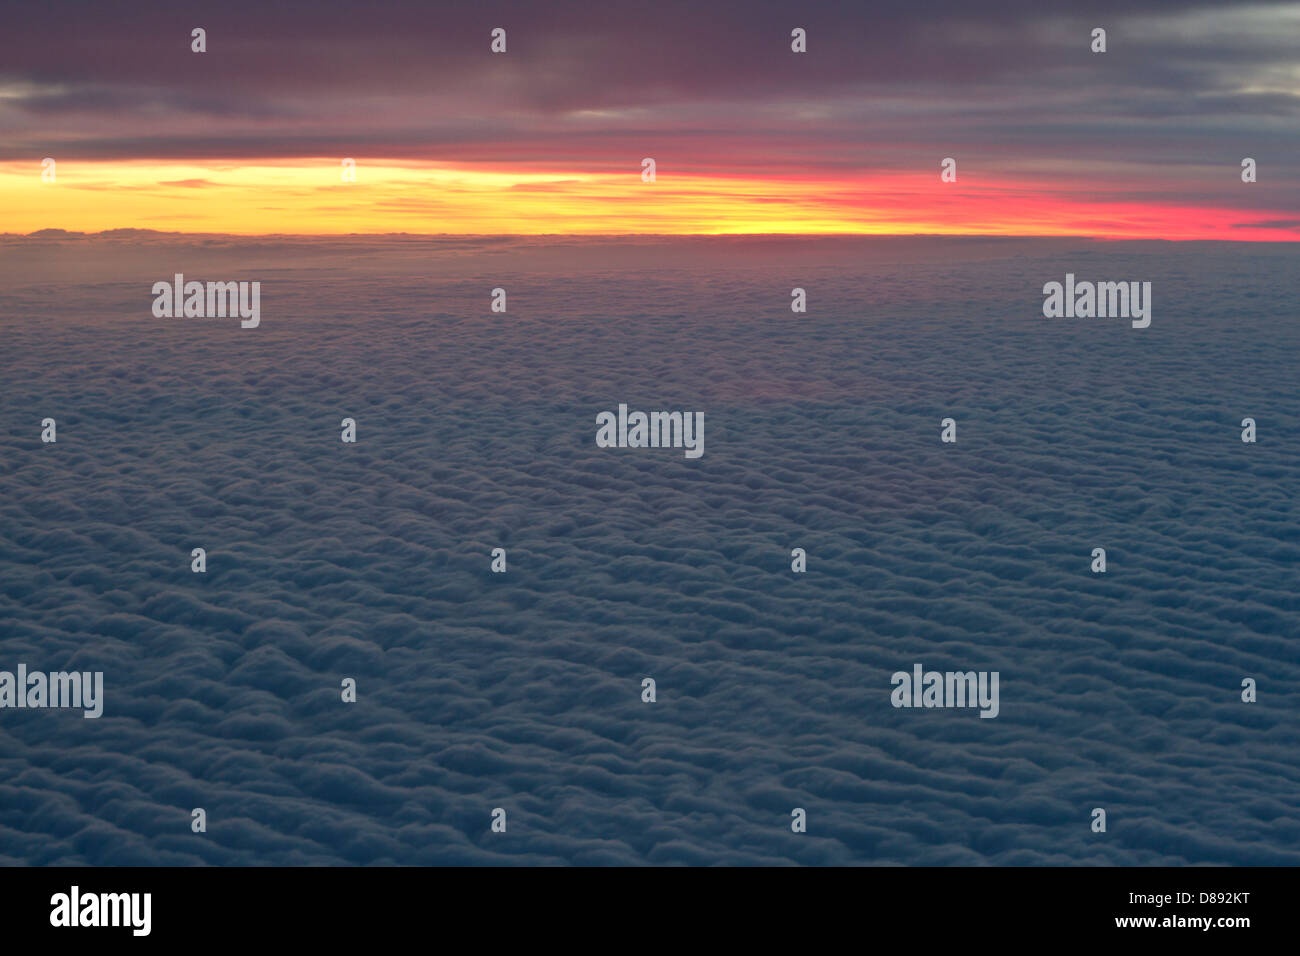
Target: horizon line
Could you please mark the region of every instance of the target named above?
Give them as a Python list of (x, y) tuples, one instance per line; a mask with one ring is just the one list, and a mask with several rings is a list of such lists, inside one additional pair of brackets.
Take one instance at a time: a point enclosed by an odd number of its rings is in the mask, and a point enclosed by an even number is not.
[(29, 232), (0, 232), (0, 239), (39, 239), (117, 237), (126, 234), (165, 237), (275, 239), (366, 239), (389, 238), (430, 239), (565, 239), (588, 240), (615, 239), (676, 239), (693, 238), (726, 239), (780, 238), (789, 239), (867, 239), (878, 240), (911, 239), (990, 240), (994, 241), (1035, 240), (1114, 242), (1295, 244), (1299, 239), (1257, 239), (1246, 236), (1208, 239), (1202, 238), (1132, 237), (1086, 234), (987, 233), (769, 232), (689, 232), (563, 233), (500, 232), (490, 233), (458, 232), (425, 233), (407, 232), (294, 233), (247, 233), (163, 230), (134, 227), (123, 227), (94, 231), (69, 230), (57, 227), (47, 227)]

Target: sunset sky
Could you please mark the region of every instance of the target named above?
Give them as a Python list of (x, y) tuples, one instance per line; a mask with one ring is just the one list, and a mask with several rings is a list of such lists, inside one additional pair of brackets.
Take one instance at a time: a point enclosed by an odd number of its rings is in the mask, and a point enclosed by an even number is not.
[[(1104, 0), (1092, 3), (836, 2), (658, 3), (275, 3), (26, 4), (5, 7), (0, 42), (0, 231), (145, 229), (231, 234), (446, 233), (917, 233), (1300, 240), (1300, 3), (1239, 5)], [(489, 52), (493, 27), (507, 30), (507, 53)], [(1090, 52), (1092, 28), (1107, 29), (1107, 53)], [(1241, 182), (1242, 158), (1258, 161), (1258, 183)], [(207, 53), (190, 52), (192, 28), (207, 30)], [(956, 158), (957, 182), (940, 182), (940, 161)], [(807, 54), (789, 49), (794, 27), (807, 30)], [(657, 181), (641, 182), (642, 157), (656, 159)], [(356, 161), (356, 183), (341, 181), (345, 156)], [(44, 157), (55, 159), (56, 180), (41, 181)]]

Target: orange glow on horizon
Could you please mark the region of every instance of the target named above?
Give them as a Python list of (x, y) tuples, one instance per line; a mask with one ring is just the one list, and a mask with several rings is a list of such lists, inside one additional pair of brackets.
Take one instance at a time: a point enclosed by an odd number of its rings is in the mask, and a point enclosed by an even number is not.
[(355, 233), (570, 235), (649, 234), (916, 234), (1181, 239), (1298, 240), (1300, 228), (1257, 225), (1293, 217), (1262, 211), (1163, 201), (1093, 201), (1086, 186), (1030, 186), (964, 174), (958, 183), (940, 184), (938, 173), (865, 173), (859, 178), (771, 177), (682, 174), (660, 167), (656, 183), (641, 182), (639, 165), (626, 172), (524, 172), (517, 169), (358, 159), (355, 183), (342, 182), (340, 158), (272, 163), (114, 161), (104, 162), (56, 161), (55, 182), (42, 182), (40, 162), (0, 163), (0, 232), (23, 234), (43, 229), (91, 232), (128, 228), (187, 233), (337, 235)]

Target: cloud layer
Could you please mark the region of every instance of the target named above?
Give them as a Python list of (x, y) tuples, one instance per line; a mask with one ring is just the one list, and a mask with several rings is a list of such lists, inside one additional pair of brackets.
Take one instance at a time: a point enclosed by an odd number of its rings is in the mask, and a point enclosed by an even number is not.
[[(970, 241), (234, 241), (127, 235), (4, 240), (0, 428), (0, 666), (105, 671), (106, 714), (0, 710), (0, 843), (6, 863), (1300, 864), (1296, 563), (1297, 277), (1287, 247)], [(596, 449), (594, 415), (618, 404), (706, 411), (706, 455)], [(1154, 322), (1140, 333), (1121, 320), (1044, 320), (1040, 286), (1065, 275), (1153, 281)], [(151, 318), (149, 285), (177, 271), (191, 278), (262, 280), (262, 325)], [(1001, 672), (1001, 716), (891, 708), (889, 676), (912, 665)], [(808, 288), (810, 313), (789, 313), (791, 286)], [(958, 445), (939, 444), (939, 419), (958, 419)], [(507, 548), (509, 573), (489, 573), (489, 550)], [(58, 444), (40, 444), (39, 420), (58, 419)], [(189, 573), (189, 550), (208, 549), (207, 575)], [(509, 313), (488, 312), (494, 286), (508, 288)], [(343, 416), (358, 420), (358, 445), (338, 441)], [(1238, 440), (1243, 416), (1259, 421), (1259, 444)], [(1095, 546), (1110, 552), (1105, 577), (1087, 569)], [(1258, 679), (1259, 703), (1240, 703), (1241, 678)], [(809, 833), (790, 833), (791, 808), (808, 809)], [(190, 808), (208, 810), (208, 833), (190, 833)], [(808, 549), (808, 574), (789, 572), (794, 546)], [(489, 833), (490, 810), (508, 810), (507, 834)], [(358, 703), (340, 703), (339, 681), (357, 679)], [(1095, 806), (1109, 813), (1106, 835), (1087, 828)], [(644, 676), (657, 679), (658, 703), (639, 701)]]

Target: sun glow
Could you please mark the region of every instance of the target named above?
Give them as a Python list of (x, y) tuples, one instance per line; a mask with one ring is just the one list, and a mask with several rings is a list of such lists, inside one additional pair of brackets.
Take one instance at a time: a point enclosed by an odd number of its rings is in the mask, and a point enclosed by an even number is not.
[(88, 232), (127, 228), (197, 233), (330, 235), (354, 233), (489, 234), (841, 234), (1082, 235), (1118, 238), (1211, 239), (1297, 239), (1300, 233), (1291, 222), (1268, 227), (1269, 213), (1182, 203), (1093, 198), (1087, 191), (1053, 185), (998, 182), (965, 174), (958, 183), (940, 184), (937, 169), (920, 173), (865, 173), (858, 178), (676, 174), (660, 165), (656, 182), (644, 183), (634, 161), (626, 172), (578, 170), (521, 171), (517, 168), (392, 161), (356, 157), (356, 182), (344, 182), (342, 157), (290, 162), (57, 162), (54, 182), (42, 182), (40, 162), (0, 164), (0, 232), (23, 233), (49, 228)]

